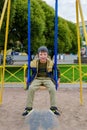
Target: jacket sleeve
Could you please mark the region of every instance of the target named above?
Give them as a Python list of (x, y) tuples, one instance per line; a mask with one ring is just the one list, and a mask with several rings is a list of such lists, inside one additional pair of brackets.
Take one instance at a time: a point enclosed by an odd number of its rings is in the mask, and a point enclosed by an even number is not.
[(61, 69), (57, 68), (57, 75), (59, 79), (60, 77), (60, 70)]
[(26, 91), (29, 87), (29, 86), (35, 77), (36, 75), (37, 70), (36, 67), (36, 61), (34, 59), (32, 62), (31, 60), (30, 67), (30, 79), (28, 79), (28, 73), (27, 71), (27, 76), (26, 87)]
[[(60, 78), (60, 70), (61, 69), (57, 68), (57, 78)], [(55, 78), (54, 74), (55, 68), (53, 64), (53, 75)]]

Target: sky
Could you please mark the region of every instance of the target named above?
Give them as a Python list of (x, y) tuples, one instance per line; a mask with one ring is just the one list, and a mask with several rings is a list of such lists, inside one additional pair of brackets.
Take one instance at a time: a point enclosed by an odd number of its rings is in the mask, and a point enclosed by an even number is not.
[[(76, 22), (76, 11), (75, 4), (76, 0), (58, 0), (58, 15), (70, 21), (75, 22)], [(87, 21), (87, 0), (80, 0), (83, 12), (84, 20)], [(55, 6), (55, 0), (44, 0), (42, 1), (47, 1), (45, 2), (54, 8)]]

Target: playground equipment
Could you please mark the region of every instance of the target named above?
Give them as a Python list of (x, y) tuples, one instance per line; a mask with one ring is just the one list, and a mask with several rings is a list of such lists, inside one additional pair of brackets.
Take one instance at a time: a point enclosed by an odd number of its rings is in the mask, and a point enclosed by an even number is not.
[[(54, 41), (54, 58), (55, 56), (54, 61), (54, 68), (55, 66), (54, 73), (54, 78), (56, 82), (56, 91), (58, 86), (57, 81), (58, 77), (57, 74), (57, 54), (58, 40), (58, 0), (55, 0), (55, 28)], [(30, 81), (30, 63), (31, 57), (30, 59), (31, 56), (31, 52), (30, 54), (31, 48), (31, 40), (30, 42), (31, 36), (30, 38), (31, 33), (31, 29), (30, 16), (30, 0), (28, 0), (28, 81), (27, 81), (29, 85)]]
[[(6, 57), (7, 46), (8, 36), (9, 22), (10, 14), (10, 10), (11, 0), (5, 0), (1, 16), (0, 21), (0, 31), (2, 26), (4, 16), (6, 11), (6, 7), (7, 9), (7, 14), (6, 29), (5, 38), (4, 49), (3, 68), (1, 72), (2, 72), (2, 78), (1, 80), (2, 84), (0, 88), (0, 104), (2, 104), (2, 99), (4, 84), (4, 79), (5, 71), (6, 59), (5, 61)], [(78, 13), (80, 13), (81, 18), (83, 26), (84, 33), (86, 42), (86, 46), (87, 44), (86, 29), (85, 27), (83, 15), (81, 6), (80, 1), (81, 0), (76, 0), (76, 13), (77, 27), (78, 43), (78, 50), (79, 64), (80, 80), (80, 101), (82, 105), (83, 101), (82, 88), (82, 74), (81, 63), (80, 48), (80, 39), (79, 24), (79, 17)], [(57, 40), (58, 42), (57, 36), (58, 32), (57, 34), (58, 30), (57, 24), (58, 20), (57, 22), (58, 18), (57, 20), (58, 6), (58, 0), (55, 0), (55, 36), (54, 45), (55, 65), (55, 79), (57, 79), (57, 73), (56, 71), (57, 65), (56, 61), (57, 63), (57, 49), (58, 45)], [(28, 0), (28, 53), (29, 51), (28, 55), (29, 53), (28, 58), (28, 82), (30, 79), (30, 54), (31, 56), (30, 51), (31, 47), (30, 42), (30, 32), (31, 34), (30, 30), (31, 32), (30, 27), (30, 0)], [(57, 90), (57, 87), (56, 88)]]
[(5, 39), (4, 48), (4, 52), (3, 65), (2, 78), (2, 84), (0, 90), (0, 105), (2, 102), (2, 97), (4, 85), (4, 79), (5, 71), (6, 59), (5, 61), (6, 57), (7, 45), (8, 37), (9, 23), (10, 16), (10, 12), (11, 0), (5, 0), (4, 6), (2, 12), (2, 14), (0, 20), (0, 31), (2, 26), (4, 16), (5, 14), (6, 8), (7, 6), (7, 17), (6, 26)]
[(81, 48), (80, 43), (80, 37), (79, 24), (79, 14), (80, 14), (83, 27), (84, 34), (86, 43), (86, 47), (87, 45), (87, 35), (85, 26), (84, 19), (82, 11), (82, 9), (81, 5), (80, 0), (76, 0), (76, 14), (77, 28), (77, 32), (78, 46), (78, 52), (79, 64), (80, 78), (80, 101), (82, 105), (83, 101), (82, 90), (82, 74), (81, 61), (81, 56), (80, 52)]

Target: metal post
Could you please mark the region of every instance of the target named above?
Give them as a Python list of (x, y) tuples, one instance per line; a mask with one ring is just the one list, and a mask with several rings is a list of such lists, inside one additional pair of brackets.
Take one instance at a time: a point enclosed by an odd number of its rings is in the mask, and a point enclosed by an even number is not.
[(82, 89), (83, 91), (82, 86), (82, 72), (81, 63), (81, 59), (80, 46), (80, 37), (79, 24), (79, 11), (78, 13), (79, 5), (78, 7), (79, 3), (78, 2), (80, 1), (76, 0), (76, 15), (77, 27), (77, 31), (78, 45), (78, 55), (79, 61), (79, 65), (80, 79), (80, 102), (82, 105), (83, 101)]
[(56, 90), (58, 86), (57, 83), (58, 78), (57, 73), (57, 56), (58, 42), (58, 0), (55, 0), (55, 26), (54, 39), (54, 68), (55, 66), (54, 71), (55, 69), (54, 76), (56, 77), (54, 77), (56, 81)]
[(28, 84), (30, 81), (30, 67), (31, 53), (31, 36), (30, 38), (31, 34), (31, 28), (30, 15), (30, 0), (28, 0)]
[(10, 10), (11, 0), (8, 0), (8, 6), (7, 11), (7, 15), (6, 28), (5, 38), (4, 49), (4, 54), (3, 67), (2, 80), (2, 84), (0, 92), (0, 104), (2, 104), (2, 97), (3, 93), (4, 83), (5, 71), (6, 57), (7, 46), (8, 38), (8, 34), (9, 24), (10, 14)]

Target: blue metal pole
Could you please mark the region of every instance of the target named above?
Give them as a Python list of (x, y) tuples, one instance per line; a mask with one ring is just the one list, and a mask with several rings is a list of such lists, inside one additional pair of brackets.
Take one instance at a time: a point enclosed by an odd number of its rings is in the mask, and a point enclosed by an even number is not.
[(57, 72), (57, 56), (58, 42), (58, 0), (55, 0), (55, 26), (54, 39), (54, 71), (55, 69), (54, 73), (54, 77), (56, 81), (56, 90), (58, 88), (57, 79), (58, 79)]
[(28, 0), (28, 85), (30, 81), (30, 67), (31, 53), (31, 36), (30, 38), (31, 34), (31, 27), (30, 14), (30, 0)]

